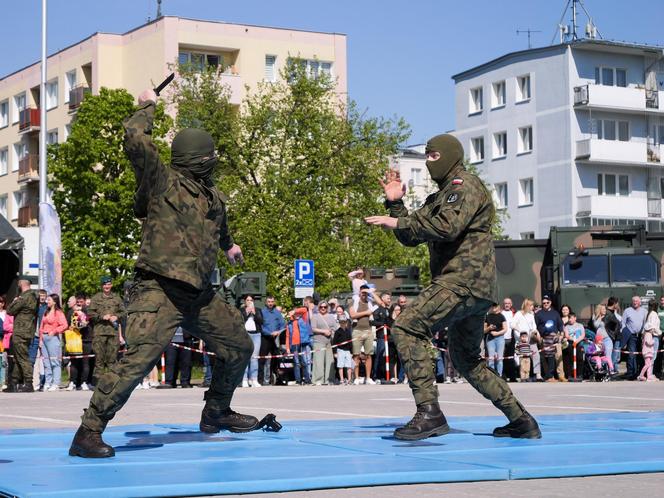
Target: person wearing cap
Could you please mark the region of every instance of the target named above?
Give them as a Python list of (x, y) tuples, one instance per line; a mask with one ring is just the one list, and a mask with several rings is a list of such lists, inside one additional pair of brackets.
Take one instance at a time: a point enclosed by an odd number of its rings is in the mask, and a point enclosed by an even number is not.
[(247, 334), (239, 311), (215, 291), (212, 281), (221, 248), (230, 264), (243, 263), (242, 250), (234, 241), (228, 226), (227, 199), (215, 186), (215, 170), (219, 162), (213, 137), (203, 129), (187, 128), (178, 131), (171, 143), (170, 164), (164, 164), (152, 136), (153, 125), (157, 104), (157, 94), (152, 90), (146, 90), (138, 96), (138, 109), (124, 121), (124, 150), (133, 168), (136, 184), (132, 214), (142, 222), (141, 244), (135, 263), (134, 286), (130, 289), (127, 310), (127, 353), (107, 373), (101, 376), (70, 447), (69, 455), (90, 458), (113, 457), (114, 448), (104, 442), (101, 435), (109, 422), (124, 405), (136, 387), (150, 371), (169, 343), (177, 326), (182, 326), (195, 337), (203, 340), (216, 357), (210, 388), (205, 393), (199, 428), (205, 433), (216, 433), (223, 429), (236, 432), (245, 432), (259, 428), (258, 418), (234, 412), (230, 407), (232, 398), (253, 352), (253, 343)]
[(448, 344), (454, 366), (475, 389), (502, 411), (510, 423), (493, 431), (494, 437), (539, 438), (541, 434), (536, 421), (517, 400), (504, 380), (480, 358), (480, 348), (484, 335), (483, 324), (486, 313), (496, 298), (496, 272), (492, 230), (495, 219), (495, 207), (490, 193), (479, 178), (464, 169), (464, 150), (458, 139), (448, 133), (431, 138), (426, 145), (427, 166), (432, 180), (438, 184), (439, 190), (429, 195), (421, 208), (409, 213), (403, 202), (406, 189), (395, 170), (387, 173), (385, 182), (381, 181), (390, 215), (365, 217), (367, 223), (393, 230), (396, 237), (402, 244), (413, 247), (424, 243), (428, 244), (432, 281), (399, 316), (393, 325), (392, 334), (400, 357), (404, 365), (417, 408), (415, 416), (403, 427), (396, 429), (394, 436), (399, 439), (416, 440), (448, 433), (450, 429), (440, 409), (433, 362), (430, 355), (431, 330), (441, 325), (448, 325)]
[(3, 392), (33, 392), (33, 366), (29, 356), (29, 349), (34, 337), (39, 303), (37, 293), (31, 289), (30, 280), (25, 276), (20, 276), (17, 283), (19, 294), (7, 308), (7, 314), (14, 317), (13, 328), (13, 333), (11, 341), (11, 352), (14, 357), (10, 378)]
[(89, 322), (92, 326), (93, 341), (92, 348), (95, 355), (95, 378), (98, 379), (102, 375), (108, 372), (112, 365), (117, 361), (118, 351), (122, 340), (120, 323), (124, 320), (125, 310), (123, 301), (119, 296), (112, 292), (113, 285), (112, 278), (107, 275), (100, 278), (101, 291), (92, 296), (87, 314)]
[(351, 381), (351, 371), (354, 364), (352, 356), (352, 329), (349, 317), (344, 313), (338, 315), (338, 327), (335, 332), (331, 342), (334, 349), (334, 355), (336, 358), (336, 364), (339, 374), (340, 384), (349, 384)]

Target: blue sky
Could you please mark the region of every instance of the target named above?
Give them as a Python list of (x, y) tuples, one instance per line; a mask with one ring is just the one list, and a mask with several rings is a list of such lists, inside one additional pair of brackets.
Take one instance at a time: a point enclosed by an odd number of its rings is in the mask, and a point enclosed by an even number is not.
[[(527, 35), (516, 35), (516, 29), (541, 30), (533, 35), (533, 47), (550, 44), (567, 0), (241, 0), (163, 0), (163, 14), (204, 19), (342, 33), (348, 34), (349, 95), (370, 115), (403, 116), (414, 130), (409, 143), (424, 142), (427, 137), (454, 128), (454, 96), (451, 75), (509, 52), (527, 48)], [(122, 33), (144, 23), (148, 16), (155, 17), (157, 0), (49, 0), (49, 53), (72, 44), (97, 31)], [(604, 38), (660, 45), (664, 45), (664, 0), (584, 0)], [(41, 0), (3, 0), (1, 4), (5, 21), (0, 32), (0, 75), (6, 75), (38, 59), (40, 55)]]

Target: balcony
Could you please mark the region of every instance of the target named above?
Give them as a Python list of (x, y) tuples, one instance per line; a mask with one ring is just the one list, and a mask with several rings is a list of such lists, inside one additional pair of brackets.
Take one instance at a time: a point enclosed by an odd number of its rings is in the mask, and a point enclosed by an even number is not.
[(236, 74), (222, 73), (220, 76), (220, 82), (229, 88), (229, 103), (236, 105), (240, 105), (244, 96), (245, 88), (241, 77)]
[(664, 114), (664, 91), (646, 90), (642, 88), (609, 86), (593, 84), (588, 84), (574, 87), (574, 104), (575, 108), (588, 109), (609, 110), (614, 112), (625, 113), (641, 112), (655, 114)]
[(40, 127), (40, 110), (37, 108), (26, 108), (19, 111), (19, 133), (28, 133), (35, 132), (39, 131)]
[(38, 226), (39, 206), (36, 204), (30, 204), (19, 208), (18, 221), (18, 226), (23, 227)]
[(73, 111), (77, 109), (81, 104), (86, 95), (90, 93), (90, 88), (82, 85), (72, 88), (69, 93), (69, 111)]
[(639, 219), (648, 217), (648, 202), (646, 198), (610, 195), (589, 195), (577, 197), (577, 217), (586, 217), (590, 216), (605, 217), (617, 217), (631, 219)]
[(664, 147), (661, 145), (650, 145), (643, 142), (630, 141), (602, 140), (593, 138), (576, 141), (576, 160), (586, 162), (597, 162), (613, 164), (641, 166), (656, 165), (660, 165)]
[(39, 180), (39, 158), (38, 154), (28, 154), (19, 160), (18, 181), (20, 183), (29, 183)]

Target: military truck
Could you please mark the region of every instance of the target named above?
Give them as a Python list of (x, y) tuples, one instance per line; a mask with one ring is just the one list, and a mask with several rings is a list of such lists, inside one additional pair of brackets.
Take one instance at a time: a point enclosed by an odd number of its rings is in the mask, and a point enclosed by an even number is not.
[(213, 286), (220, 287), (219, 291), (224, 295), (228, 303), (240, 308), (243, 297), (250, 295), (253, 297), (256, 308), (262, 308), (265, 302), (267, 291), (267, 272), (243, 272), (233, 276), (223, 282), (223, 273), (217, 278), (213, 278)]
[[(379, 293), (388, 293), (395, 297), (402, 295), (409, 297), (415, 297), (420, 293), (423, 287), (420, 283), (420, 270), (418, 266), (414, 265), (391, 268), (372, 267), (364, 269), (365, 275), (368, 284), (374, 285)], [(339, 291), (331, 293), (330, 298), (336, 298), (341, 306), (348, 306), (352, 300), (352, 290), (346, 291)], [(351, 285), (349, 280), (348, 286), (350, 290)]]
[(555, 305), (569, 304), (579, 318), (585, 321), (591, 317), (595, 305), (606, 301), (609, 296), (618, 296), (622, 308), (629, 305), (633, 295), (641, 296), (643, 303), (662, 295), (661, 267), (664, 262), (664, 233), (648, 233), (642, 225), (622, 226), (572, 227), (551, 227), (548, 239), (540, 239), (513, 241), (495, 241), (499, 299), (508, 296), (512, 298), (514, 306), (518, 309), (525, 297), (540, 302), (544, 293), (552, 296)]

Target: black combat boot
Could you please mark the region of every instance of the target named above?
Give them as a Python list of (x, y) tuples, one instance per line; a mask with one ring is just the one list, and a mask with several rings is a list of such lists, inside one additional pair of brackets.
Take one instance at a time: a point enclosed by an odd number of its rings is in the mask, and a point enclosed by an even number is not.
[(418, 440), (427, 438), (433, 436), (443, 435), (449, 433), (450, 429), (445, 417), (440, 409), (439, 405), (436, 401), (435, 403), (424, 404), (417, 406), (417, 411), (413, 418), (404, 426), (399, 428), (394, 431), (394, 437), (403, 440)]
[(15, 384), (9, 383), (2, 391), (2, 392), (9, 393), (14, 393), (18, 392), (18, 386)]
[(81, 425), (77, 431), (72, 442), (69, 452), (69, 456), (79, 456), (85, 458), (103, 458), (115, 456), (115, 452), (112, 446), (106, 444), (102, 439), (101, 432), (92, 431)]
[(31, 384), (23, 384), (19, 386), (15, 392), (24, 393), (30, 393), (34, 392), (34, 389), (33, 384), (29, 383)]
[(217, 433), (221, 430), (226, 430), (237, 433), (249, 432), (259, 427), (259, 422), (257, 418), (250, 415), (239, 414), (229, 408), (222, 409), (212, 405), (208, 402), (202, 411), (201, 420), (199, 425), (201, 432), (210, 433)]
[(517, 419), (504, 426), (493, 429), (493, 437), (505, 437), (529, 439), (537, 439), (541, 438), (541, 432), (536, 421), (528, 412), (524, 411), (524, 413)]

